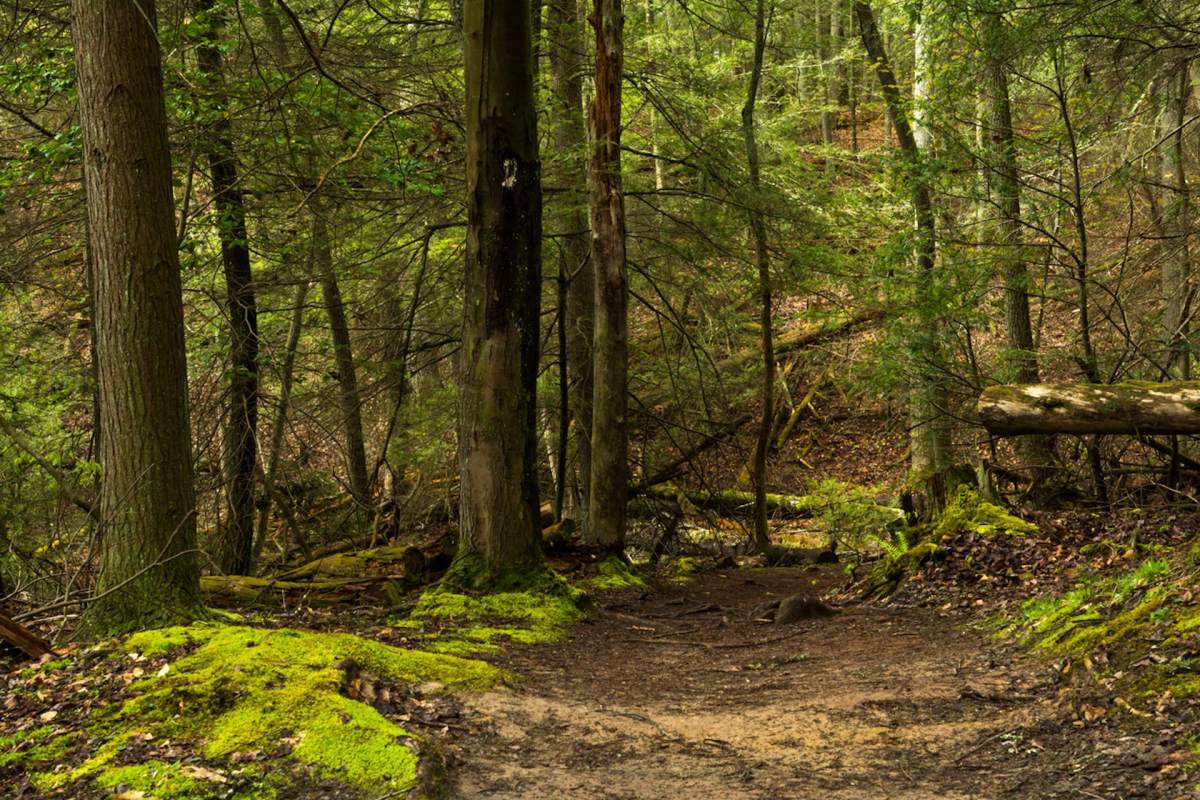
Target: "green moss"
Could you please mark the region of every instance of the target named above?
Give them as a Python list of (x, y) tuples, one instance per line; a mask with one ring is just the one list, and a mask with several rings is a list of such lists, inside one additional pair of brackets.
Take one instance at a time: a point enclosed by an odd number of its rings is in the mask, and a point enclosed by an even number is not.
[(37, 674), (64, 668), (70, 666), (73, 662), (69, 659), (59, 659), (25, 668), (18, 673), (19, 677), (27, 679)]
[(475, 655), (498, 652), (500, 640), (522, 644), (535, 644), (556, 641), (564, 635), (567, 628), (582, 616), (581, 606), (588, 600), (585, 593), (571, 586), (549, 570), (525, 576), (531, 587), (521, 591), (507, 591), (488, 594), (470, 594), (455, 590), (457, 583), (443, 584), (424, 592), (408, 619), (394, 620), (393, 625), (421, 631), (424, 649), (454, 655)]
[[(1128, 572), (1104, 578), (1087, 578), (1062, 595), (1042, 597), (1027, 601), (1019, 614), (1001, 629), (1002, 634), (1014, 637), (1034, 648), (1082, 656), (1100, 647), (1109, 647), (1137, 641), (1152, 626), (1171, 625), (1179, 633), (1179, 623), (1170, 622), (1177, 609), (1165, 606), (1171, 595), (1169, 584), (1170, 565), (1163, 559), (1149, 559)], [(1200, 614), (1193, 620), (1189, 617), (1189, 627), (1200, 627)]]
[(68, 784), (89, 775), (101, 786), (113, 786), (136, 774), (160, 782), (151, 790), (155, 797), (188, 797), (195, 781), (165, 765), (133, 765), (156, 772), (130, 772), (130, 767), (114, 763), (126, 743), (138, 736), (195, 742), (207, 758), (222, 758), (241, 751), (273, 752), (283, 744), (291, 748), (289, 758), (312, 766), (319, 774), (340, 780), (369, 793), (402, 791), (413, 787), (417, 779), (419, 740), (370, 707), (341, 694), (348, 665), (398, 684), (439, 683), (449, 688), (484, 689), (504, 679), (503, 672), (487, 664), (444, 655), (394, 648), (348, 634), (305, 632), (287, 629), (271, 630), (210, 624), (137, 633), (123, 644), (127, 652), (165, 654), (186, 643), (194, 647), (159, 673), (134, 685), (131, 699), (95, 718), (91, 734), (107, 742), (75, 771), (37, 775), (34, 782), (44, 789)]
[(579, 607), (583, 597), (582, 593), (564, 586), (550, 593), (522, 592), (507, 592), (474, 596), (438, 589), (425, 592), (411, 614), (411, 619), (430, 621), (452, 629), (452, 633), (445, 631), (434, 645), (445, 645), (448, 637), (486, 644), (502, 636), (521, 644), (530, 644), (555, 641), (561, 638), (567, 627), (579, 619), (582, 614)]
[(648, 584), (626, 561), (614, 556), (606, 559), (598, 565), (598, 575), (583, 582), (588, 588), (599, 590), (613, 590), (633, 588), (647, 588)]
[(143, 764), (113, 767), (101, 774), (95, 781), (99, 787), (116, 791), (121, 786), (130, 791), (140, 791), (158, 800), (200, 800), (218, 793), (219, 784), (198, 779), (177, 763), (150, 761)]
[(8, 736), (0, 737), (0, 767), (15, 765), (23, 765), (30, 766), (57, 761), (68, 749), (74, 736), (67, 734), (59, 734), (55, 726), (45, 725), (17, 732)]
[(1102, 646), (1110, 646), (1137, 634), (1138, 629), (1148, 622), (1151, 614), (1162, 606), (1169, 594), (1166, 587), (1156, 586), (1149, 590), (1141, 600), (1132, 608), (1106, 620), (1098, 614), (1094, 625), (1078, 630), (1062, 642), (1061, 650), (1082, 654), (1092, 652)]
[(996, 535), (1023, 536), (1038, 533), (1038, 526), (1009, 513), (999, 506), (984, 501), (974, 489), (965, 485), (959, 487), (939, 517), (935, 527), (935, 539), (940, 541), (944, 538), (967, 532), (983, 535)]

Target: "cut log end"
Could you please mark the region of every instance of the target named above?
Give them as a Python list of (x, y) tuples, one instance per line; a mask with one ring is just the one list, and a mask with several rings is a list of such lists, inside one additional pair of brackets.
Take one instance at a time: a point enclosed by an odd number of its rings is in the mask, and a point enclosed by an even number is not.
[(22, 653), (30, 658), (40, 658), (47, 655), (54, 655), (55, 652), (48, 642), (2, 613), (0, 613), (0, 639), (12, 645)]

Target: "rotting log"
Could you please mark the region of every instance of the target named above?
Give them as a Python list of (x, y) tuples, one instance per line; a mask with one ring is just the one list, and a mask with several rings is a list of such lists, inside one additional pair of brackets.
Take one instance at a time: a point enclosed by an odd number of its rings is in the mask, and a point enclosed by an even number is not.
[(1113, 384), (1042, 384), (993, 386), (983, 390), (977, 405), (979, 419), (989, 433), (1002, 436), (1036, 434), (1100, 434), (1135, 435), (1200, 434), (1200, 382), (1145, 383), (1140, 381)]
[(54, 651), (50, 644), (31, 631), (0, 612), (0, 639), (9, 643), (31, 658), (41, 658), (42, 656), (54, 654)]

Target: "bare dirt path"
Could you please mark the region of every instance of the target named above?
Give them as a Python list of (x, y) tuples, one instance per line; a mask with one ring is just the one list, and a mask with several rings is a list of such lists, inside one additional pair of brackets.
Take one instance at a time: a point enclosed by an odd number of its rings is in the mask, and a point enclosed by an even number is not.
[(1186, 783), (1149, 772), (1153, 742), (1106, 726), (1079, 728), (1055, 697), (1050, 670), (1033, 660), (1017, 659), (956, 616), (933, 609), (853, 607), (836, 616), (781, 626), (752, 621), (750, 611), (763, 601), (796, 593), (817, 593), (837, 580), (836, 571), (779, 570), (727, 570), (702, 576), (690, 584), (601, 600), (595, 614), (560, 644), (510, 653), (506, 665), (526, 677), (519, 687), (473, 699), (468, 707), (469, 726), (453, 744), (450, 796), (458, 798), (579, 798), (632, 799), (818, 798), (822, 800), (957, 800), (961, 798), (1183, 798)]

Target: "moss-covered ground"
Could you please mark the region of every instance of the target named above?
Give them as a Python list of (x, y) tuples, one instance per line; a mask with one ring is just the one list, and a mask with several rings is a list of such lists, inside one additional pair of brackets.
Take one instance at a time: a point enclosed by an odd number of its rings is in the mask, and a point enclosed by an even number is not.
[(1068, 665), (1082, 665), (1074, 673), (1098, 678), (1115, 686), (1134, 708), (1150, 709), (1200, 695), (1200, 660), (1194, 655), (1200, 651), (1200, 573), (1193, 559), (1168, 553), (1146, 559), (1117, 573), (1081, 575), (1068, 589), (1026, 601), (1017, 613), (996, 621), (1000, 635), (1014, 639), (1029, 648), (1068, 660)]
[[(349, 695), (347, 684), (349, 674), (370, 674), (373, 679), (398, 686), (431, 685), (442, 691), (487, 689), (506, 679), (502, 671), (483, 662), (446, 655), (392, 647), (350, 634), (262, 628), (225, 624), (196, 624), (135, 634), (119, 643), (106, 669), (135, 677), (117, 702), (101, 704), (83, 720), (83, 730), (60, 730), (49, 725), (0, 739), (0, 766), (21, 765), (38, 791), (72, 794), (72, 787), (90, 787), (163, 800), (187, 800), (212, 797), (273, 798), (281, 787), (279, 759), (298, 765), (317, 780), (331, 780), (369, 797), (418, 789), (418, 769), (426, 742), (371, 705)], [(137, 757), (152, 743), (173, 742), (198, 756), (191, 761)], [(229, 775), (195, 764), (195, 759), (205, 763), (241, 763), (239, 782), (231, 785)], [(87, 756), (70, 768), (58, 767), (68, 750)], [(148, 664), (154, 671), (138, 666), (125, 672), (127, 664)]]

